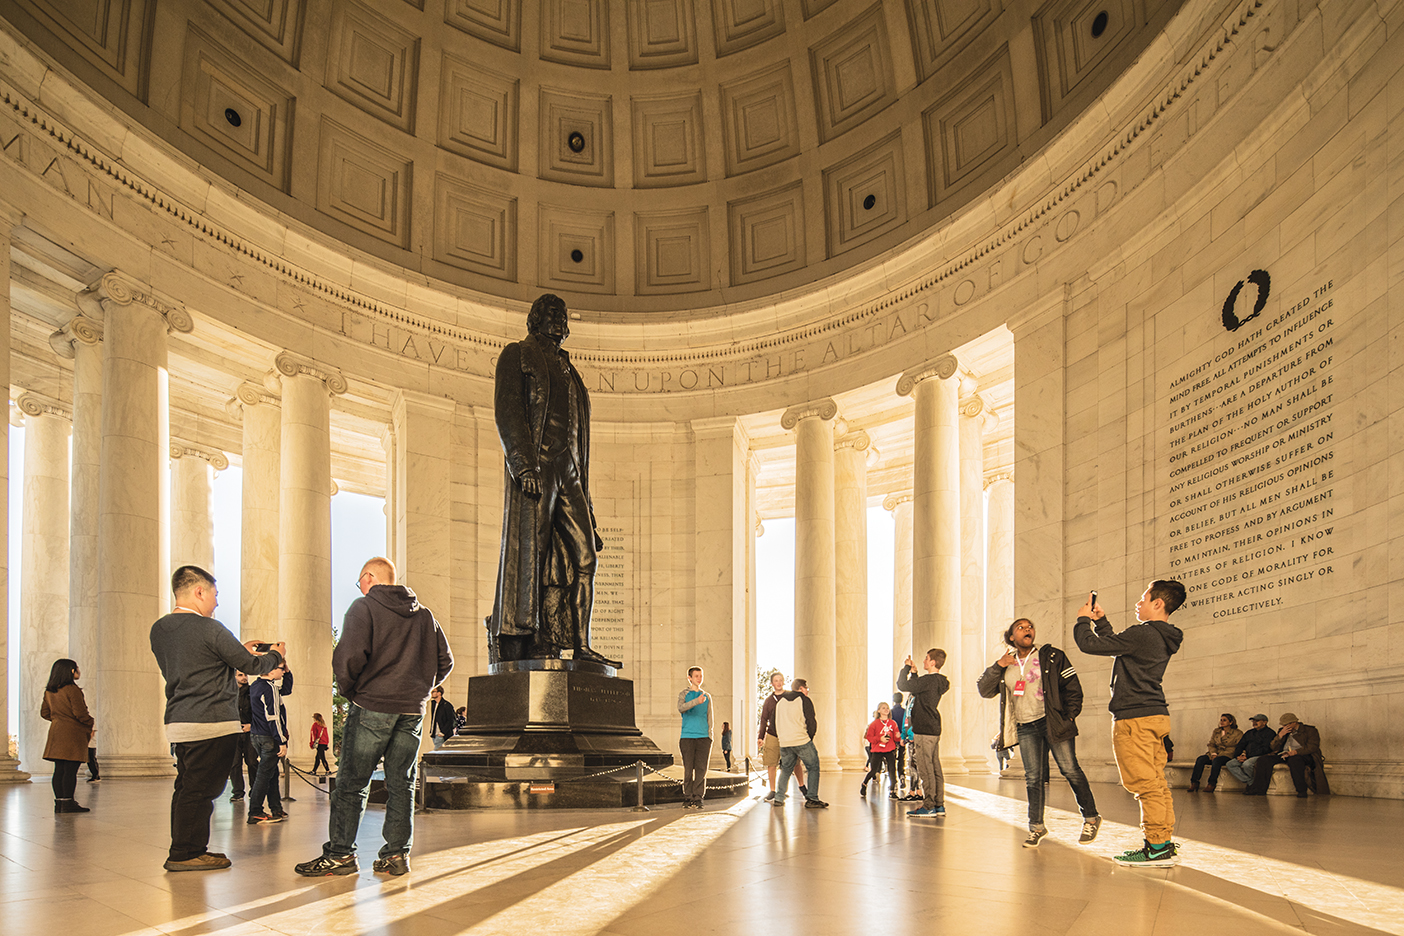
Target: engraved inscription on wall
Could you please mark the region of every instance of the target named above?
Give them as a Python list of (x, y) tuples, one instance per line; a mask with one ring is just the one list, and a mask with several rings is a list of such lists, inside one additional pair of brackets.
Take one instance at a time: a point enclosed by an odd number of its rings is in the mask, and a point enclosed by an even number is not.
[(633, 621), (630, 611), (633, 579), (632, 570), (632, 543), (623, 526), (602, 524), (598, 528), (606, 547), (599, 553), (595, 584), (595, 600), (591, 631), (591, 647), (608, 658), (623, 661), (626, 667), (632, 665), (633, 642), (629, 639), (632, 633)]
[(1293, 604), (1293, 589), (1308, 588), (1336, 574), (1337, 440), (1334, 331), (1336, 317), (1331, 280), (1325, 280), (1307, 294), (1291, 297), (1274, 316), (1260, 315), (1216, 339), (1208, 353), (1175, 374), (1160, 398), (1168, 401), (1168, 461), (1160, 463), (1158, 488), (1169, 493), (1160, 514), (1169, 518), (1167, 538), (1170, 573), (1189, 587), (1189, 605), (1219, 620)]

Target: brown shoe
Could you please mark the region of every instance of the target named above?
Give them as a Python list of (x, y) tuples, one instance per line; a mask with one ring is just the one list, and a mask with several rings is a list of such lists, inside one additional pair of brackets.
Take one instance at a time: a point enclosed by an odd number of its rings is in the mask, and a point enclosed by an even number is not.
[(1192, 782), (1188, 788), (1188, 793), (1198, 793), (1200, 786), (1198, 782)]
[(221, 855), (206, 853), (191, 859), (180, 861), (166, 860), (164, 864), (165, 870), (171, 872), (219, 870), (231, 867), (232, 863), (228, 858)]
[(1210, 783), (1205, 786), (1205, 792), (1210, 793), (1215, 793), (1216, 784)]

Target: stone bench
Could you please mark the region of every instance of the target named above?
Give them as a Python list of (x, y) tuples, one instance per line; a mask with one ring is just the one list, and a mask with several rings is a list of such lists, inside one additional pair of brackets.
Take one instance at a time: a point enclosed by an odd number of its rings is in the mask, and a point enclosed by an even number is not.
[[(1177, 761), (1167, 764), (1166, 771), (1167, 781), (1173, 791), (1187, 791), (1194, 765), (1192, 761)], [(1284, 764), (1274, 765), (1272, 778), (1267, 791), (1267, 795), (1295, 796), (1296, 792), (1288, 767)], [(1216, 792), (1242, 793), (1246, 786), (1228, 773), (1227, 768), (1220, 771)], [(1201, 779), (1201, 793), (1206, 782), (1211, 768), (1206, 767)], [(1324, 769), (1329, 770), (1331, 765), (1324, 765)]]

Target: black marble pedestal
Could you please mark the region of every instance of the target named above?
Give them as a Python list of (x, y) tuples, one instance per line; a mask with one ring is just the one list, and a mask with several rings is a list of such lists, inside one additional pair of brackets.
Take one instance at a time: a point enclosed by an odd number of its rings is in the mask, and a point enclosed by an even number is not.
[(632, 680), (617, 678), (611, 666), (566, 660), (533, 660), (494, 664), (492, 674), (470, 678), (465, 729), (437, 751), (424, 754), (426, 773), (444, 777), (459, 776), (470, 782), (537, 781), (566, 782), (642, 762), (650, 769), (672, 765), (673, 757), (659, 748), (635, 726)]

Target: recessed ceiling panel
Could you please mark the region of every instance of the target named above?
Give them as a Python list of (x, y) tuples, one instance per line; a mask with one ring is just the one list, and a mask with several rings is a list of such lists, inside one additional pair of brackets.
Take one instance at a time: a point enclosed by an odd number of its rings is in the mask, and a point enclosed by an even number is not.
[(653, 188), (692, 184), (706, 180), (705, 150), (703, 128), (702, 102), (700, 91), (687, 94), (653, 98), (633, 98), (632, 102), (635, 188)]
[(773, 66), (722, 85), (720, 89), (721, 113), (727, 176), (738, 175), (778, 163), (797, 155), (800, 150), (793, 81), (788, 60), (783, 60)]
[(641, 213), (635, 214), (636, 260), (636, 291), (640, 294), (669, 294), (701, 291), (711, 289), (710, 252), (710, 229), (707, 208), (671, 212)]
[(820, 141), (830, 140), (857, 126), (895, 101), (896, 93), (886, 26), (881, 5), (875, 5), (825, 39), (811, 50), (811, 69), (814, 82)]
[(613, 186), (612, 103), (609, 96), (592, 96), (542, 88), (539, 97), (539, 177), (549, 180), (598, 187)]
[(365, 111), (408, 133), (414, 132), (416, 94), (419, 62), (419, 39), (380, 14), (351, 0), (341, 0), (333, 6), (325, 86), (334, 93)]
[(521, 17), (520, 0), (445, 0), (445, 23), (475, 37), (518, 53), (521, 47)]
[(317, 188), (317, 206), (320, 211), (367, 234), (402, 248), (408, 247), (412, 164), (402, 156), (368, 141), (352, 130), (324, 116), (321, 124)]
[(519, 80), (478, 66), (446, 53), (442, 62), (438, 125), (438, 145), (476, 161), (512, 172), (518, 169)]
[(540, 0), (541, 32), (540, 56), (543, 60), (590, 68), (609, 69), (610, 63), (608, 0)]
[(804, 210), (802, 182), (797, 181), (780, 189), (728, 203), (728, 226), (732, 285), (741, 285), (766, 279), (803, 268), (806, 262)]
[(436, 179), (434, 227), (434, 258), (440, 262), (472, 272), (508, 281), (515, 281), (517, 256), (517, 200), (500, 192), (489, 190), (441, 173)]
[(589, 211), (541, 204), (538, 211), (539, 280), (540, 286), (611, 295), (615, 290), (615, 230), (614, 213), (609, 211)]
[(828, 256), (835, 256), (861, 245), (900, 225), (906, 218), (906, 195), (900, 131), (894, 133), (824, 172), (824, 191)]
[(694, 0), (629, 0), (628, 13), (630, 68), (636, 70), (673, 67), (698, 63), (698, 49)]

